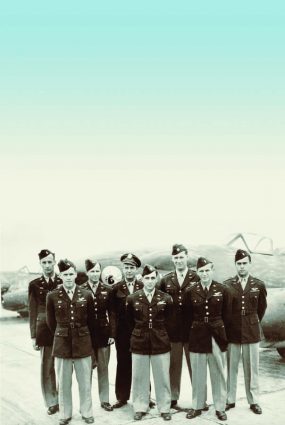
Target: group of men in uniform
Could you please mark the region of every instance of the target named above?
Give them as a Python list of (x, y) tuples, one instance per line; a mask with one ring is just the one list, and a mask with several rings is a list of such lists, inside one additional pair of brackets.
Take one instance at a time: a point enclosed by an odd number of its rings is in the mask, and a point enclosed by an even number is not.
[[(209, 409), (207, 402), (207, 363), (209, 367), (214, 407), (219, 420), (227, 420), (226, 411), (235, 407), (239, 359), (242, 354), (247, 399), (251, 410), (258, 415), (262, 413), (258, 400), (259, 342), (261, 338), (261, 322), (266, 309), (266, 289), (263, 282), (249, 274), (251, 262), (250, 253), (240, 249), (235, 254), (236, 276), (222, 283), (213, 280), (214, 266), (211, 260), (201, 257), (197, 260), (197, 272), (188, 268), (188, 252), (183, 244), (174, 244), (172, 251), (172, 258), (175, 270), (160, 278), (155, 268), (147, 264), (143, 268), (141, 278), (136, 278), (142, 261), (132, 253), (124, 254), (121, 258), (124, 279), (112, 286), (106, 285), (100, 281), (101, 265), (89, 259), (85, 262), (88, 281), (79, 287), (75, 282), (77, 274), (75, 265), (71, 261), (61, 260), (58, 264), (60, 275), (54, 274), (55, 256), (50, 250), (43, 250), (38, 254), (44, 275), (29, 284), (30, 327), (34, 348), (41, 350), (41, 380), (44, 399), (50, 415), (59, 411), (60, 425), (67, 425), (72, 417), (72, 398), (71, 394), (72, 372), (74, 367), (79, 388), (80, 412), (85, 423), (93, 423), (91, 387), (93, 367), (97, 366), (99, 395), (101, 406), (106, 412), (127, 405), (132, 388), (134, 415), (134, 420), (140, 420), (154, 404), (150, 398), (150, 364), (152, 368), (158, 410), (165, 421), (171, 420), (170, 409), (182, 410), (178, 404), (184, 351), (192, 387), (192, 407), (186, 414), (186, 419), (193, 419)], [(110, 347), (115, 341), (117, 362), (115, 390), (117, 400), (113, 407), (109, 401), (109, 388), (108, 367), (110, 356)]]

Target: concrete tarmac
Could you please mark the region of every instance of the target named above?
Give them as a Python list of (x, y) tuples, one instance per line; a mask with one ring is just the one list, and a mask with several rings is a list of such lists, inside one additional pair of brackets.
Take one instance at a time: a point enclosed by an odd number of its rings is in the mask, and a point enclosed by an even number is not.
[[(1, 402), (0, 421), (1, 425), (53, 425), (59, 423), (58, 414), (47, 416), (42, 397), (40, 383), (40, 353), (33, 350), (29, 333), (28, 319), (22, 319), (15, 313), (2, 310), (0, 319), (1, 365)], [(237, 425), (283, 425), (285, 421), (285, 360), (281, 358), (275, 350), (261, 349), (260, 354), (260, 404), (263, 410), (263, 415), (255, 415), (249, 408), (245, 396), (242, 367), (240, 365), (236, 407), (228, 412), (228, 420), (224, 422), (218, 421), (212, 402), (211, 385), (208, 378), (208, 403), (210, 407), (209, 411), (190, 421), (185, 418), (186, 413), (173, 410), (172, 423), (178, 423), (202, 425), (210, 422)], [(97, 424), (104, 425), (133, 423), (133, 411), (131, 401), (125, 406), (112, 412), (107, 412), (102, 409), (98, 398), (97, 379), (97, 373), (95, 369), (92, 387), (94, 418)], [(183, 372), (181, 394), (179, 405), (186, 409), (191, 407), (191, 386), (186, 365), (184, 363)], [(84, 424), (79, 413), (78, 393), (76, 379), (74, 374), (73, 381), (73, 418), (69, 425), (80, 425)], [(110, 403), (116, 402), (114, 390), (116, 363), (116, 355), (115, 348), (113, 345), (110, 363)], [(163, 424), (163, 420), (159, 415), (155, 407), (140, 421), (147, 425)], [(152, 385), (152, 398), (155, 402), (154, 386)]]

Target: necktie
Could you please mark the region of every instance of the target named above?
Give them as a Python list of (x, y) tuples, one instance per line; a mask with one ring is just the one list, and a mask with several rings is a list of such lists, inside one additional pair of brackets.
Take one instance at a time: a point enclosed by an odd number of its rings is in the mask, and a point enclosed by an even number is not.
[(97, 290), (97, 286), (95, 283), (93, 286), (93, 293), (95, 294)]
[(73, 294), (72, 290), (68, 290), (68, 295), (71, 300), (72, 300), (73, 296)]
[(246, 284), (246, 280), (244, 277), (241, 281), (241, 284), (244, 291)]
[(48, 290), (51, 290), (53, 285), (53, 282), (51, 278), (49, 278), (47, 286), (48, 286)]
[(206, 287), (205, 286), (204, 290), (206, 297), (208, 294), (208, 288)]
[(152, 294), (150, 293), (148, 293), (148, 300), (150, 304), (152, 300)]
[(128, 286), (129, 291), (132, 295), (133, 291), (133, 283), (129, 283)]

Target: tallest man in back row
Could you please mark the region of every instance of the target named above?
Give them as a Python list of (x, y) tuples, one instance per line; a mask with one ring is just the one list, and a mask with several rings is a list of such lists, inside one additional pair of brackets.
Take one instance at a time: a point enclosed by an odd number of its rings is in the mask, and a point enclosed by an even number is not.
[(171, 407), (178, 410), (180, 409), (177, 404), (179, 398), (180, 392), (182, 366), (183, 350), (184, 351), (190, 377), (191, 379), (191, 369), (188, 345), (188, 335), (185, 335), (185, 327), (183, 323), (182, 308), (182, 302), (183, 296), (186, 290), (197, 282), (199, 278), (195, 272), (189, 269), (187, 264), (188, 258), (188, 252), (186, 247), (181, 244), (174, 244), (172, 250), (172, 261), (175, 267), (175, 271), (168, 273), (161, 279), (160, 290), (171, 295), (173, 302), (173, 317), (169, 329), (169, 335), (171, 343), (170, 364), (170, 375), (171, 397)]

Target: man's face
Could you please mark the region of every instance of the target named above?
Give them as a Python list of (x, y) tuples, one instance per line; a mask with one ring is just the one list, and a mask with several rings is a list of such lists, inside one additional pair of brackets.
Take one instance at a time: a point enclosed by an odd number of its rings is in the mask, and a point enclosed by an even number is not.
[(153, 272), (149, 274), (142, 277), (143, 285), (144, 283), (144, 288), (145, 288), (147, 292), (151, 292), (155, 287), (157, 283), (158, 279), (157, 273), (154, 270)]
[(64, 286), (68, 289), (72, 289), (75, 285), (75, 280), (77, 276), (77, 274), (76, 270), (72, 267), (70, 267), (70, 268), (60, 273), (60, 276), (63, 282)]
[(49, 255), (45, 257), (40, 260), (40, 264), (42, 268), (43, 272), (45, 276), (52, 276), (54, 272), (55, 262), (55, 260), (53, 254), (49, 254)]
[(101, 272), (101, 268), (99, 264), (97, 263), (94, 267), (87, 272), (87, 274), (89, 281), (93, 283), (97, 283), (99, 280)]
[(240, 277), (243, 278), (247, 277), (249, 273), (249, 271), (251, 264), (249, 260), (249, 257), (245, 257), (245, 258), (239, 260), (235, 263), (237, 272)]
[(181, 251), (181, 252), (175, 255), (172, 255), (172, 260), (177, 271), (184, 271), (187, 267), (188, 254), (184, 251)]
[(135, 277), (137, 271), (137, 267), (133, 265), (129, 264), (123, 264), (123, 272), (125, 277), (127, 281), (133, 281)]
[(197, 274), (198, 274), (201, 280), (201, 283), (206, 286), (209, 286), (212, 280), (214, 269), (213, 264), (210, 263), (206, 265), (202, 267), (201, 267), (197, 270)]

